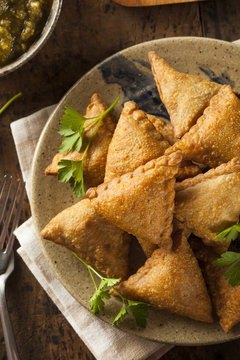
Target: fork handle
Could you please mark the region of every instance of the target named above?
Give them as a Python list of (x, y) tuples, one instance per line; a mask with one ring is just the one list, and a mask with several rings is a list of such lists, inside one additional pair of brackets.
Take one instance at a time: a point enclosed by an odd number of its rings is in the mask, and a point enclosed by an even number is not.
[(5, 286), (0, 286), (0, 314), (2, 325), (4, 336), (4, 337), (8, 360), (20, 360), (20, 358), (18, 354), (15, 339), (13, 333), (12, 327), (10, 321), (6, 302), (5, 293)]

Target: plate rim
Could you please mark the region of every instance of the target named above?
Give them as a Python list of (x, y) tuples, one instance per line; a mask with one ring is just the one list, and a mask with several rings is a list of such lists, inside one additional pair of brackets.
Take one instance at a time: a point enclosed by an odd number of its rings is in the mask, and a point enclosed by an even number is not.
[[(161, 39), (155, 39), (136, 44), (119, 51), (106, 58), (94, 66), (76, 81), (62, 97), (49, 117), (42, 131), (37, 143), (32, 161), (31, 176), (30, 199), (29, 198), (33, 222), (37, 237), (39, 243), (50, 268), (53, 272), (55, 277), (59, 280), (64, 287), (74, 298), (77, 302), (90, 312), (89, 307), (85, 304), (76, 299), (72, 293), (70, 288), (63, 283), (61, 278), (57, 273), (43, 245), (36, 218), (35, 207), (38, 202), (34, 200), (35, 176), (34, 176), (40, 149), (42, 141), (48, 128), (56, 114), (61, 107), (66, 98), (78, 85), (82, 81), (90, 75), (93, 71), (97, 70), (100, 66), (109, 61), (113, 58), (121, 54), (127, 53), (129, 50), (152, 43), (175, 41), (183, 40), (187, 42), (195, 41), (205, 43), (214, 43), (219, 45), (222, 44), (226, 46), (240, 49), (240, 44), (219, 39), (191, 36), (181, 36), (179, 37), (169, 37)], [(223, 340), (214, 340), (202, 342), (203, 341), (193, 342), (189, 341), (185, 342), (183, 341), (177, 342), (169, 340), (168, 341), (164, 340), (164, 343), (180, 346), (202, 346), (220, 344), (236, 340), (240, 338), (240, 330), (239, 333)], [(119, 326), (118, 328), (125, 332), (157, 343), (161, 343), (161, 340), (157, 340), (142, 334), (134, 330)], [(110, 326), (110, 323), (104, 318), (104, 314), (97, 317), (102, 320)]]

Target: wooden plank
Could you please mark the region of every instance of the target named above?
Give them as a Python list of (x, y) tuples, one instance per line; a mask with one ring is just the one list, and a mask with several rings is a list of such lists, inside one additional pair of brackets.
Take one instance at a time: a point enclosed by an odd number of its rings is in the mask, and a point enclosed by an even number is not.
[[(119, 4), (124, 6), (131, 7), (150, 6), (162, 5), (171, 4), (184, 3), (195, 2), (200, 1), (198, 0), (112, 0)], [(205, 1), (207, 0), (199, 0), (201, 1)]]
[(239, 0), (214, 0), (202, 3), (199, 5), (200, 9), (201, 19), (202, 23), (203, 35), (207, 37), (216, 38), (229, 41), (232, 41), (240, 38), (240, 25), (239, 16), (240, 4)]

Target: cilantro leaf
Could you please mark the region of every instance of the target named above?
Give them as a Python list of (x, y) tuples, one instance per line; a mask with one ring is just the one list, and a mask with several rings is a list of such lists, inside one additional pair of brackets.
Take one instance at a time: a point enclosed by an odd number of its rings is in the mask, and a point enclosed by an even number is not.
[(128, 306), (130, 309), (135, 319), (136, 323), (139, 327), (145, 328), (146, 326), (148, 314), (148, 309), (151, 305), (146, 303), (129, 300), (127, 300), (128, 304)]
[(233, 263), (234, 262), (239, 259), (240, 259), (240, 253), (233, 252), (229, 251), (226, 252), (221, 254), (221, 257), (213, 261), (213, 265), (218, 266), (222, 266), (220, 267), (226, 266)]
[(72, 133), (71, 135), (67, 136), (64, 137), (61, 144), (59, 151), (60, 154), (71, 151), (75, 144), (79, 139), (79, 134), (78, 132), (76, 133)]
[(82, 146), (82, 141), (84, 130), (84, 123), (88, 119), (84, 117), (70, 106), (66, 105), (65, 111), (60, 121), (60, 127), (58, 133), (64, 137), (61, 144), (59, 151), (60, 154), (66, 152), (68, 152), (75, 148), (79, 152)]
[[(57, 164), (61, 167), (58, 170), (58, 180), (61, 182), (69, 182), (74, 193), (78, 197), (84, 196), (85, 194), (83, 171), (83, 160), (100, 125), (102, 120), (107, 114), (116, 104), (119, 100), (119, 96), (111, 106), (98, 116), (90, 118), (86, 118), (79, 113), (69, 105), (67, 105), (64, 113), (60, 121), (60, 127), (58, 133), (63, 136), (63, 139), (59, 151), (60, 154), (67, 152), (69, 152), (74, 149), (79, 152), (82, 149), (84, 132), (90, 127), (96, 125), (88, 142), (83, 152), (81, 160), (77, 161), (68, 160), (66, 159), (62, 160)], [(93, 119), (86, 127), (84, 127), (85, 121)]]
[(73, 174), (72, 163), (70, 160), (67, 160), (63, 159), (57, 164), (61, 167), (58, 170), (58, 180), (61, 182), (68, 182), (71, 178)]
[(87, 119), (78, 112), (73, 108), (69, 105), (66, 105), (65, 111), (60, 121), (60, 127), (59, 131), (61, 135), (65, 135), (65, 129), (69, 129), (75, 132), (79, 131), (79, 127), (84, 125), (84, 124)]
[(83, 174), (83, 162), (82, 160), (78, 161), (74, 161), (66, 159), (62, 159), (58, 164), (60, 167), (58, 170), (58, 180), (61, 182), (69, 182), (73, 191), (77, 197), (80, 197), (85, 195), (84, 181)]
[(104, 309), (105, 304), (103, 300), (104, 299), (109, 299), (110, 297), (109, 290), (104, 290), (97, 288), (95, 292), (88, 302), (91, 304), (90, 310), (94, 315), (98, 313)]
[(222, 256), (214, 261), (213, 260), (213, 265), (222, 267), (224, 266), (231, 265), (226, 271), (224, 275), (225, 279), (228, 280), (230, 285), (234, 287), (240, 284), (240, 253), (233, 252), (229, 251), (228, 251), (220, 255)]
[(224, 276), (226, 280), (228, 280), (230, 285), (234, 287), (240, 284), (240, 256), (226, 271)]
[(117, 279), (109, 278), (104, 278), (104, 285), (110, 287), (112, 287), (117, 284), (121, 281), (121, 278)]
[(215, 239), (224, 240), (222, 239), (226, 238), (225, 240), (228, 242), (236, 240), (238, 236), (238, 233), (240, 233), (240, 224), (236, 224), (224, 230), (218, 234), (215, 238)]
[(127, 309), (124, 301), (123, 304), (119, 312), (115, 318), (112, 324), (112, 326), (115, 326), (125, 319), (125, 318), (128, 314)]
[[(111, 296), (108, 289), (103, 289), (106, 287), (113, 289), (118, 294), (122, 301), (122, 306), (119, 312), (113, 321), (112, 325), (114, 326), (118, 324), (125, 319), (128, 314), (127, 305), (131, 311), (136, 322), (139, 327), (145, 327), (148, 315), (148, 307), (152, 305), (146, 303), (129, 300), (123, 296), (122, 297), (121, 293), (113, 286), (119, 283), (122, 279), (106, 278), (101, 275), (93, 268), (80, 258), (79, 258), (77, 254), (73, 253), (75, 257), (79, 259), (87, 268), (89, 272), (95, 287), (95, 291), (93, 295), (88, 302), (91, 304), (90, 308), (91, 312), (95, 315), (104, 309), (105, 304), (103, 299), (110, 299)], [(101, 281), (98, 287), (93, 276), (93, 273), (98, 276), (101, 280)]]

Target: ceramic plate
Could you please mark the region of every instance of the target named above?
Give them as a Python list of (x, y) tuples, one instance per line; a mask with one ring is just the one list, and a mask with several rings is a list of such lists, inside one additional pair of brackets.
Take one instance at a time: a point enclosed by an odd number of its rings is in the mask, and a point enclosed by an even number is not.
[[(154, 50), (175, 68), (180, 71), (201, 76), (208, 79), (224, 84), (229, 84), (236, 90), (240, 90), (239, 62), (240, 54), (240, 46), (221, 41), (202, 38), (167, 38), (169, 39), (155, 40), (137, 45), (120, 52), (102, 62), (91, 70), (75, 84), (61, 101), (47, 123), (40, 138), (36, 151), (33, 164), (32, 195), (31, 204), (33, 217), (38, 234), (51, 218), (62, 210), (76, 202), (68, 184), (59, 183), (55, 177), (44, 176), (44, 170), (58, 149), (62, 138), (57, 133), (60, 118), (67, 102), (83, 114), (91, 96), (95, 92), (99, 92), (108, 106), (120, 95), (120, 101), (114, 110), (116, 120), (120, 113), (122, 105), (126, 100), (134, 100), (144, 111), (157, 115), (168, 117), (166, 110), (161, 102), (151, 73), (147, 55), (148, 51)], [(162, 342), (186, 345), (212, 344), (232, 340), (240, 337), (240, 326), (236, 326), (227, 335), (223, 332), (217, 322), (210, 325), (160, 311), (151, 310), (146, 329), (138, 329), (132, 319), (127, 319), (121, 324), (120, 328), (143, 337)], [(94, 291), (92, 284), (86, 269), (69, 251), (60, 246), (41, 239), (39, 238), (45, 255), (56, 275), (69, 292), (83, 305), (88, 308), (87, 302)], [(120, 303), (116, 298), (107, 302), (105, 313), (99, 316), (110, 324), (120, 308)]]

